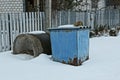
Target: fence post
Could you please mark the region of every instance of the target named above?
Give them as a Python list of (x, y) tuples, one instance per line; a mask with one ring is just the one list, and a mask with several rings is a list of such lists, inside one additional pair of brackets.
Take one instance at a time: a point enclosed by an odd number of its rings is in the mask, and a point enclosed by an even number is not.
[(29, 29), (30, 33), (32, 31), (31, 27), (32, 28), (31, 16), (31, 12), (28, 13), (29, 17)]
[(60, 21), (59, 19), (60, 22), (59, 22), (61, 26), (61, 11), (59, 11), (60, 15), (60, 19), (59, 17)]
[(38, 30), (42, 30), (40, 28), (40, 24), (39, 26), (40, 22), (40, 18), (39, 14), (40, 12), (38, 10), (37, 15), (37, 22)]
[(7, 37), (7, 50), (10, 50), (10, 38), (9, 33), (10, 35), (9, 31), (10, 27), (9, 29), (9, 14), (7, 12), (5, 15), (6, 19), (5, 17), (6, 23), (6, 29), (7, 33), (6, 31)]
[(119, 27), (120, 25), (120, 8), (118, 13), (119, 15), (119, 19), (118, 17), (119, 21)]
[(35, 30), (34, 19), (35, 21), (34, 12), (32, 12), (32, 28), (31, 26), (32, 30), (33, 32)]
[(42, 19), (43, 21), (42, 16), (42, 12), (39, 13), (40, 19), (40, 29), (43, 30), (43, 26)]
[(29, 18), (28, 20), (28, 13), (27, 12), (25, 13), (26, 17), (25, 15), (26, 21), (25, 20), (26, 24), (26, 32), (29, 32), (29, 29), (28, 24), (29, 26), (28, 22)]
[(70, 24), (70, 11), (68, 11), (68, 24)]
[(0, 15), (0, 51), (2, 51), (2, 32), (1, 27), (2, 29), (1, 22), (1, 13)]
[(47, 28), (51, 28), (51, 4), (52, 0), (45, 0), (45, 31)]
[(4, 52), (6, 49), (6, 33), (5, 26), (6, 28), (5, 23), (5, 15), (6, 14), (2, 13), (2, 22), (3, 30), (2, 28), (3, 34), (3, 40), (4, 38), (3, 43), (3, 47), (4, 45), (3, 50)]

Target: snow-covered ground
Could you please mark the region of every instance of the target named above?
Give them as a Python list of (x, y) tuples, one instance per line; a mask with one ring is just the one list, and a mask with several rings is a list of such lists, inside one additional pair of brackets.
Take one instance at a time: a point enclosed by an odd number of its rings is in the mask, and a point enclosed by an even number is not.
[(117, 37), (101, 37), (91, 38), (90, 41), (90, 49), (89, 51), (90, 59), (82, 64), (81, 66), (73, 66), (64, 64), (57, 62), (52, 61), (51, 56), (50, 56), (43, 54), (39, 55), (38, 57), (34, 58), (28, 55), (23, 54), (25, 55), (19, 54), (21, 55), (15, 55), (11, 54), (12, 52), (13, 51), (4, 52), (0, 53), (0, 80), (120, 80), (120, 35)]

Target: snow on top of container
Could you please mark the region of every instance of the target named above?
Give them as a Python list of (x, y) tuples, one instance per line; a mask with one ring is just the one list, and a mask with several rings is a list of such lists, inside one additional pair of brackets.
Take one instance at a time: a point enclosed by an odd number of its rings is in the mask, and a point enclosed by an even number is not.
[(44, 31), (32, 31), (27, 33), (34, 34), (38, 34), (47, 33)]
[(76, 26), (73, 25), (62, 25), (58, 26), (58, 28), (72, 28)]
[(57, 27), (60, 28), (73, 28), (78, 27), (82, 27), (84, 26), (80, 26), (68, 25), (61, 25)]

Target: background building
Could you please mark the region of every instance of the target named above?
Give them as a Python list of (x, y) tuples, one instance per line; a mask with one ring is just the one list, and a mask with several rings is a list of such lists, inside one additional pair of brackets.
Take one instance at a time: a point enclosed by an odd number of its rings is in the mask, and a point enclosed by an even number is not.
[[(70, 11), (70, 9), (76, 11), (89, 11), (93, 10), (91, 11), (102, 9), (107, 7), (112, 6), (115, 8), (119, 8), (118, 7), (120, 4), (120, 0), (52, 0), (52, 9), (55, 10), (55, 9), (58, 10), (65, 10), (69, 9)], [(4, 13), (5, 12), (25, 12), (23, 11), (28, 12), (35, 12), (39, 10), (40, 11), (44, 11), (45, 9), (45, 0), (0, 0), (0, 12)]]
[(0, 0), (0, 13), (11, 12), (23, 12), (24, 11), (23, 8), (24, 10), (23, 5), (24, 5), (23, 0)]
[(120, 0), (105, 0), (106, 2), (106, 6), (119, 6), (120, 4)]

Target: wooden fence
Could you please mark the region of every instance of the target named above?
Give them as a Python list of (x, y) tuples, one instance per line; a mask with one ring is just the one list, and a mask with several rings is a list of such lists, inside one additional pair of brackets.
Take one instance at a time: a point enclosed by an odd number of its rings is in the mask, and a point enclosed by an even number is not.
[[(0, 13), (0, 52), (5, 51), (11, 50), (13, 45), (13, 42), (16, 36), (20, 34), (28, 32), (35, 31), (45, 30), (45, 17), (44, 12), (24, 12), (20, 13)], [(82, 21), (84, 26), (91, 26), (93, 30), (95, 26), (96, 28), (96, 24), (99, 28), (100, 25), (106, 25), (111, 27), (120, 26), (120, 9), (107, 9), (103, 10), (99, 10), (95, 12), (97, 13), (84, 12), (80, 12), (66, 11), (59, 11), (54, 14), (54, 13), (52, 14), (51, 27), (56, 27), (60, 25), (70, 24), (74, 24), (77, 21)]]
[(60, 25), (73, 24), (78, 21), (82, 21), (84, 26), (90, 26), (94, 25), (90, 23), (93, 23), (93, 19), (89, 19), (92, 18), (93, 18), (93, 14), (89, 12), (82, 12), (68, 11), (59, 11), (55, 13), (58, 13), (56, 14), (53, 13), (52, 18), (52, 22), (51, 20), (52, 24), (52, 27), (55, 27)]
[(31, 12), (29, 13), (0, 13), (0, 52), (3, 51), (11, 50), (12, 46), (13, 46), (13, 42), (15, 38), (18, 34), (29, 32), (34, 31), (42, 30), (43, 24), (43, 17), (44, 13), (40, 12), (41, 13), (35, 12)]
[[(31, 32), (31, 31), (35, 31), (46, 30), (44, 29), (45, 27), (45, 17), (44, 12), (23, 12), (21, 13), (0, 13), (0, 52), (5, 51), (12, 50), (13, 44), (13, 42), (17, 35), (24, 33)], [(59, 13), (58, 11), (56, 15), (53, 14), (52, 17), (52, 24), (51, 22), (52, 27), (56, 27), (60, 25), (71, 24), (75, 23), (75, 22), (80, 20), (81, 21), (82, 21), (84, 25), (89, 26), (90, 26), (92, 22), (90, 20), (90, 15), (92, 14), (85, 12), (78, 12), (64, 11), (60, 11)]]
[(102, 25), (103, 26), (109, 26), (111, 29), (113, 27), (120, 26), (120, 9), (111, 9), (107, 8), (109, 9), (100, 10), (96, 11), (95, 18), (95, 24), (98, 26)]
[[(20, 13), (0, 13), (0, 52), (5, 51), (11, 50), (13, 45), (13, 42), (16, 36), (20, 34), (28, 32), (35, 31), (45, 30), (45, 17), (44, 12), (24, 12)], [(120, 26), (120, 9), (106, 9), (104, 10), (100, 10), (96, 11), (96, 13), (85, 12), (81, 12), (65, 11), (59, 11), (54, 14), (54, 13), (52, 14), (51, 27), (56, 27), (60, 25), (70, 24), (74, 24), (77, 21), (82, 21), (84, 26), (91, 26), (94, 30), (94, 28), (97, 24), (98, 26), (103, 25), (103, 26), (105, 25), (113, 27), (116, 26)]]

